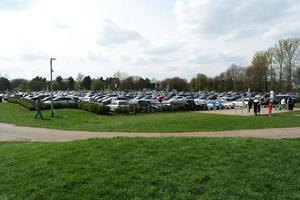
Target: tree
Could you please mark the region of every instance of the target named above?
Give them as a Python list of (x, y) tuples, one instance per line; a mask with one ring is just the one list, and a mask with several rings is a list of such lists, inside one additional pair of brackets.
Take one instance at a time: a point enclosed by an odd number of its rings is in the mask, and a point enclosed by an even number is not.
[(285, 60), (284, 45), (284, 40), (280, 40), (276, 45), (275, 43), (274, 54), (275, 64), (276, 64), (279, 71), (279, 83), (280, 89), (282, 92), (283, 88), (283, 69)]
[(46, 78), (43, 78), (38, 76), (34, 78), (29, 82), (29, 89), (33, 91), (41, 91), (46, 89), (47, 87), (47, 83)]
[(133, 90), (135, 89), (135, 85), (134, 78), (131, 76), (125, 79), (126, 80), (121, 81), (121, 89), (128, 90)]
[(59, 76), (56, 78), (56, 82), (58, 86), (58, 89), (56, 90), (62, 90), (63, 88), (63, 81), (62, 83), (63, 79), (61, 76)]
[(199, 73), (198, 75), (191, 80), (190, 85), (191, 89), (195, 91), (200, 91), (198, 90), (204, 91), (207, 87), (207, 81), (208, 77), (206, 75)]
[(244, 81), (245, 69), (242, 67), (235, 64), (232, 65), (226, 70), (225, 75), (226, 75), (225, 77), (227, 85), (227, 89), (230, 90), (239, 91), (243, 90), (244, 86)]
[(287, 91), (289, 92), (293, 91), (292, 90), (293, 83), (296, 83), (296, 70), (297, 62), (299, 58), (300, 54), (300, 40), (297, 38), (293, 38), (291, 39), (287, 39), (283, 41), (284, 52), (285, 58), (285, 68), (284, 72), (286, 77), (287, 83)]
[(90, 90), (91, 88), (92, 82), (91, 81), (91, 77), (89, 76), (85, 76), (82, 82), (82, 88), (87, 89), (85, 90)]
[(29, 84), (28, 80), (24, 79), (15, 79), (11, 80), (11, 89), (15, 91), (26, 91), (28, 89), (29, 85)]
[(77, 89), (80, 90), (81, 88), (82, 82), (84, 78), (84, 75), (82, 73), (78, 73), (77, 78), (76, 76)]
[(277, 77), (277, 71), (275, 66), (276, 60), (275, 56), (276, 52), (276, 49), (272, 47), (268, 49), (266, 53), (268, 62), (269, 74), (269, 80), (270, 90), (277, 90), (280, 88), (278, 87), (276, 79), (277, 81), (276, 75)]
[(0, 77), (0, 91), (6, 91), (10, 89), (10, 83), (8, 79), (4, 77)]
[(173, 77), (175, 78), (171, 78), (163, 80), (160, 86), (161, 87), (160, 89), (168, 90), (172, 90), (175, 89), (180, 91), (184, 91), (188, 90), (188, 84), (186, 80), (178, 77)]
[(61, 90), (60, 84), (56, 81), (53, 81), (52, 85), (52, 89), (55, 91)]
[(125, 79), (129, 78), (129, 75), (127, 73), (118, 71), (113, 74), (113, 78), (116, 78), (120, 80), (121, 81), (125, 80)]
[(69, 77), (67, 83), (67, 89), (70, 90), (74, 90), (75, 88), (75, 82), (73, 78), (74, 77)]
[(252, 60), (251, 66), (249, 66), (246, 70), (246, 75), (249, 89), (250, 88), (256, 91), (268, 91), (269, 87), (268, 86), (268, 71), (269, 73), (268, 66), (268, 61), (267, 52), (265, 51), (260, 51), (255, 54)]
[(104, 90), (104, 82), (102, 77), (97, 79), (92, 79), (92, 84), (91, 88), (93, 91), (97, 91)]

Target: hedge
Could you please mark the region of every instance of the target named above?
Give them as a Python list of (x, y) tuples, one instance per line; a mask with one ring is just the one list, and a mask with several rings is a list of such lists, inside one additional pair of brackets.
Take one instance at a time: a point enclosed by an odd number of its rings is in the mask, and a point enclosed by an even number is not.
[(104, 105), (99, 104), (95, 103), (83, 102), (78, 102), (78, 109), (80, 109), (85, 111), (94, 113), (104, 115), (108, 115), (110, 110), (110, 108)]
[[(73, 103), (53, 103), (54, 109), (67, 109), (65, 108), (74, 109), (78, 109), (94, 113), (103, 115), (107, 115), (109, 112), (109, 107), (94, 103), (82, 102), (77, 102)], [(34, 101), (30, 100), (12, 97), (10, 98), (8, 98), (8, 102), (18, 104), (24, 107), (29, 110), (33, 111), (35, 110)], [(49, 110), (51, 109), (51, 105), (49, 104), (43, 104), (43, 110)]]
[(7, 100), (8, 102), (18, 104), (29, 110), (33, 111), (35, 110), (34, 101), (25, 99), (17, 98), (13, 97), (9, 97)]
[[(156, 109), (152, 107), (135, 105), (131, 105), (128, 107), (123, 108), (119, 108), (114, 111), (114, 113), (119, 114), (141, 113), (156, 112), (174, 112), (191, 111), (202, 110), (197, 106), (193, 106), (189, 107), (183, 104), (172, 104), (171, 106), (165, 107), (167, 106), (163, 106), (160, 108)], [(108, 115), (110, 112), (110, 108), (107, 106), (100, 104), (96, 103), (84, 102), (76, 102), (74, 103), (54, 103), (54, 109), (63, 109), (67, 108), (72, 109), (78, 109), (102, 115)], [(15, 103), (16, 103), (24, 107), (29, 110), (33, 111), (35, 110), (34, 101), (30, 100), (12, 97), (8, 98), (8, 102)], [(47, 110), (51, 109), (51, 105), (49, 104), (44, 104), (43, 106), (43, 110)]]

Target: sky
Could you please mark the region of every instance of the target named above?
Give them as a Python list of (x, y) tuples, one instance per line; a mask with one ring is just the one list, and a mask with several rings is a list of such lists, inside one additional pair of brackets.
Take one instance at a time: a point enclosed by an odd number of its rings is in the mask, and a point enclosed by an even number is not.
[(19, 78), (31, 79), (36, 76), (42, 76), (48, 79), (50, 75), (49, 58), (53, 57), (57, 59), (53, 63), (54, 77), (60, 75), (66, 78), (70, 76), (76, 77), (79, 72), (94, 78), (111, 76), (118, 71), (137, 76), (152, 78), (159, 80), (170, 77), (179, 76), (189, 80), (198, 73), (203, 73), (213, 77), (225, 70), (233, 63), (244, 66), (248, 65), (256, 51), (265, 50), (272, 46), (280, 39), (300, 36), (300, 0), (294, 0), (179, 0), (0, 0), (0, 74), (10, 79)]

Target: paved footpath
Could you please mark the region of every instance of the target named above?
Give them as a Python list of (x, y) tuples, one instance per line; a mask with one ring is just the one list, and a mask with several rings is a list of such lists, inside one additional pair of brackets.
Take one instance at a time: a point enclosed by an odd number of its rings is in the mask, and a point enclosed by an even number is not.
[(76, 131), (71, 131), (55, 130), (42, 128), (20, 127), (13, 125), (0, 123), (0, 141), (29, 141), (52, 142), (63, 142), (70, 141), (93, 138), (102, 138), (125, 137), (245, 137), (268, 138), (280, 139), (285, 138), (300, 138), (300, 128), (293, 128), (271, 129), (249, 130), (233, 131), (211, 132), (189, 132), (167, 133), (139, 133), (117, 132), (98, 132)]

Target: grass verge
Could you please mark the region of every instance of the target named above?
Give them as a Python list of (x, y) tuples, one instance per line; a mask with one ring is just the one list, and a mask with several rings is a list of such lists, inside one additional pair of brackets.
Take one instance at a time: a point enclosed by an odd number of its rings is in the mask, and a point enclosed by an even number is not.
[(247, 117), (218, 115), (199, 113), (186, 112), (180, 113), (166, 113), (140, 114), (128, 116), (102, 116), (74, 109), (63, 109), (56, 112), (55, 118), (50, 118), (50, 111), (43, 112), (46, 120), (34, 120), (35, 111), (29, 111), (16, 104), (2, 103), (0, 106), (0, 122), (15, 124), (21, 126), (27, 126), (49, 128), (53, 129), (72, 130), (101, 131), (146, 132), (179, 132), (202, 131), (216, 131), (235, 130), (252, 129), (275, 128), (296, 127), (300, 127), (300, 112), (276, 114), (271, 118), (264, 116), (257, 117), (253, 116)]
[(74, 200), (99, 199), (253, 199), (257, 200), (276, 199), (300, 199), (300, 140), (276, 140), (254, 139), (228, 138), (169, 138), (143, 139), (115, 138), (81, 141), (66, 143), (42, 143), (8, 142), (0, 143), (0, 199), (13, 199), (17, 200), (38, 199), (51, 200), (70, 199)]

